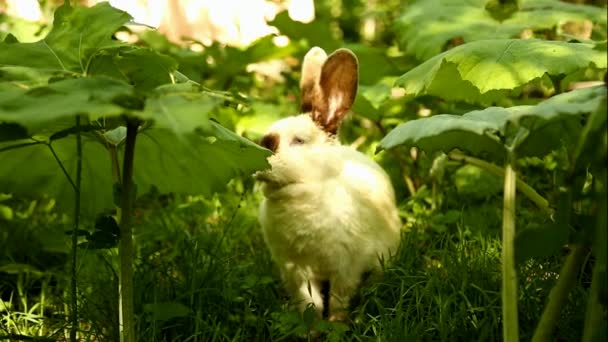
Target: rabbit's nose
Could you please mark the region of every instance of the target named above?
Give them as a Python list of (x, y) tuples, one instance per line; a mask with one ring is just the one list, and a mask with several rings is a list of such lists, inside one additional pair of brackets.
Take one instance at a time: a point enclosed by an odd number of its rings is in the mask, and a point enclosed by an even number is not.
[(260, 145), (270, 150), (274, 153), (277, 149), (279, 145), (280, 138), (278, 134), (274, 133), (269, 133), (262, 138), (260, 142)]

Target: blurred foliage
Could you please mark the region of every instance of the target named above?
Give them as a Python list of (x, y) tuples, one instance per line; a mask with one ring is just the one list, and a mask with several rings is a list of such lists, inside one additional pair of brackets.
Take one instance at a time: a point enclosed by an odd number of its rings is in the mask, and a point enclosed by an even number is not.
[[(309, 335), (312, 329), (335, 341), (359, 338), (454, 340), (496, 340), (500, 334), (499, 272), (500, 180), (479, 169), (450, 160), (440, 178), (430, 176), (434, 153), (402, 145), (374, 156), (392, 177), (405, 227), (403, 247), (382, 280), (370, 279), (353, 305), (353, 323), (314, 323), (285, 306), (286, 298), (256, 223), (260, 195), (244, 171), (225, 188), (205, 185), (201, 174), (219, 174), (222, 185), (239, 173), (215, 168), (228, 153), (236, 169), (241, 168), (240, 148), (255, 149), (240, 136), (256, 141), (273, 120), (298, 113), (300, 61), (311, 46), (351, 48), (359, 58), (361, 86), (352, 114), (340, 131), (341, 140), (373, 156), (381, 139), (402, 123), (420, 135), (438, 128), (428, 124), (445, 113), (459, 123), (471, 116), (488, 119), (493, 111), (503, 123), (467, 122), (451, 139), (471, 142), (471, 150), (498, 149), (496, 139), (504, 139), (507, 123), (519, 119), (484, 104), (501, 105), (508, 113), (533, 106), (549, 116), (555, 107), (538, 105), (554, 101), (567, 110), (548, 120), (560, 127), (583, 127), (596, 98), (547, 98), (583, 81), (598, 81), (606, 70), (606, 9), (603, 1), (522, 1), (517, 8), (498, 8), (495, 1), (396, 1), (329, 0), (316, 2), (316, 20), (308, 24), (293, 22), (284, 11), (271, 22), (290, 41), (277, 47), (274, 36), (263, 37), (244, 48), (191, 41), (184, 45), (174, 44), (156, 31), (128, 25), (125, 21), (98, 22), (99, 44), (85, 49), (92, 62), (83, 71), (74, 29), (86, 28), (94, 18), (70, 29), (50, 28), (56, 1), (41, 1), (45, 22), (33, 23), (0, 14), (0, 194), (0, 335), (19, 332), (32, 336), (55, 336), (66, 320), (64, 301), (67, 297), (68, 219), (58, 208), (71, 208), (70, 189), (48, 149), (51, 145), (72, 171), (73, 163), (73, 115), (87, 113), (93, 119), (82, 130), (86, 155), (83, 205), (94, 208), (80, 228), (79, 302), (83, 335), (98, 340), (117, 341), (117, 252), (111, 226), (94, 223), (95, 214), (112, 215), (112, 184), (107, 148), (97, 142), (97, 130), (111, 144), (120, 145), (124, 136), (120, 129), (122, 110), (154, 124), (140, 136), (136, 176), (139, 187), (135, 224), (137, 253), (136, 280), (139, 331), (143, 340), (277, 340)], [(564, 243), (576, 239), (584, 220), (546, 242), (546, 249), (536, 249), (544, 231), (555, 229), (533, 204), (518, 196), (521, 250), (539, 252), (520, 256), (521, 322), (522, 340), (530, 338), (559, 268)], [(542, 147), (542, 151), (517, 162), (524, 179), (552, 203), (558, 202), (561, 175), (568, 159), (559, 135), (549, 134), (554, 140), (530, 140), (530, 147)], [(576, 341), (582, 328), (582, 314), (591, 275), (589, 264), (580, 274), (581, 283), (570, 299), (555, 337)], [(7, 144), (35, 135), (40, 143), (25, 153)], [(592, 213), (596, 198), (585, 191), (574, 205)], [(482, 72), (466, 62), (472, 54), (495, 62)], [(64, 68), (58, 68), (56, 57), (39, 47), (55, 38)], [(15, 319), (23, 312), (35, 313), (38, 324), (21, 331), (28, 321)], [(606, 157), (583, 153), (580, 169)], [(23, 195), (23, 189), (52, 192), (56, 198)], [(112, 38), (115, 29), (136, 41), (130, 45)], [(427, 140), (431, 148), (447, 139), (441, 131)], [(548, 56), (547, 47), (555, 47), (568, 56)], [(500, 54), (512, 48), (520, 50), (507, 61)], [(33, 175), (45, 175), (38, 183), (29, 181)], [(207, 148), (224, 140), (221, 150)], [(480, 141), (468, 140), (467, 133), (479, 136)], [(594, 130), (593, 139), (602, 139), (601, 131)], [(529, 73), (530, 62), (542, 65)], [(588, 142), (584, 151), (593, 151), (594, 143)], [(531, 58), (523, 60), (519, 53), (530, 53)]]

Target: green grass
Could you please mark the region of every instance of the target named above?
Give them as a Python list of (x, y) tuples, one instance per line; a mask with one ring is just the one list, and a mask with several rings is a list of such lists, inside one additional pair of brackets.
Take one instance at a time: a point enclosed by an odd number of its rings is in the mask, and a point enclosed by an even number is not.
[[(256, 218), (259, 194), (246, 193), (238, 196), (231, 192), (211, 200), (152, 198), (140, 202), (135, 223), (137, 260), (135, 277), (137, 326), (140, 341), (296, 341), (304, 340), (355, 341), (495, 341), (501, 339), (500, 276), (500, 208), (496, 197), (477, 202), (455, 201), (439, 214), (430, 212), (424, 198), (413, 198), (403, 205), (406, 224), (399, 253), (386, 265), (384, 274), (375, 274), (366, 279), (358, 295), (353, 299), (350, 320), (344, 323), (317, 322), (292, 310), (274, 265), (265, 246)], [(2, 275), (0, 294), (4, 300), (12, 303), (12, 311), (0, 309), (2, 322), (0, 335), (63, 336), (66, 326), (66, 309), (61, 303), (67, 296), (67, 259), (57, 258), (52, 265), (41, 265), (54, 280), (39, 288), (42, 276), (23, 272), (18, 275)], [(79, 299), (82, 340), (113, 341), (117, 340), (116, 250), (81, 250), (79, 257)], [(526, 262), (520, 269), (520, 325), (522, 341), (530, 339), (559, 268), (560, 257)], [(581, 281), (570, 299), (556, 333), (556, 340), (573, 341), (580, 339), (587, 290)], [(26, 264), (41, 257), (30, 249), (19, 262)], [(539, 215), (524, 208), (520, 220), (532, 220)], [(36, 314), (37, 326), (17, 312)], [(11, 225), (27, 226), (26, 221), (11, 221)], [(46, 309), (36, 310), (45, 296)], [(37, 234), (30, 234), (30, 243), (37, 241)], [(23, 289), (15, 292), (16, 284)]]

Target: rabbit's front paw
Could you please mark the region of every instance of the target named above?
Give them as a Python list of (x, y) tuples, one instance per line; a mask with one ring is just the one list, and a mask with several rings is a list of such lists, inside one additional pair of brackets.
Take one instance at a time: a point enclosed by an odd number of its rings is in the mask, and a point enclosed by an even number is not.
[(271, 180), (270, 173), (271, 172), (265, 171), (258, 171), (253, 174), (253, 178), (256, 180), (264, 182), (267, 182)]
[(347, 317), (347, 312), (345, 311), (341, 311), (334, 313), (329, 316), (329, 321), (334, 322), (342, 322), (346, 321)]

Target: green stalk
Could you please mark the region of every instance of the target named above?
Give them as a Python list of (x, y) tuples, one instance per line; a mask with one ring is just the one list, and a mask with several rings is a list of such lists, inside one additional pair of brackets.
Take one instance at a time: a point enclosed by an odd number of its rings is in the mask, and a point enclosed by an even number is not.
[[(554, 212), (550, 206), (549, 201), (542, 196), (533, 188), (525, 182), (518, 178), (516, 178), (516, 182), (517, 190), (534, 203), (537, 207), (550, 216), (553, 216)], [(505, 170), (502, 168), (496, 165), (474, 157), (468, 156), (458, 152), (452, 152), (448, 155), (450, 159), (467, 163), (476, 166), (497, 176), (502, 178), (505, 177)]]
[(548, 302), (544, 310), (539, 323), (532, 338), (532, 342), (541, 342), (550, 340), (554, 329), (559, 320), (562, 309), (567, 300), (569, 293), (576, 284), (577, 276), (581, 265), (587, 253), (587, 248), (581, 245), (574, 245), (564, 264), (561, 269), (557, 283), (551, 290), (548, 298)]
[(45, 142), (37, 141), (32, 141), (34, 142), (20, 143), (13, 145), (7, 146), (0, 148), (0, 152), (2, 152), (14, 149), (30, 146), (42, 144), (46, 143)]
[[(397, 162), (398, 162), (403, 180), (410, 195), (410, 196), (414, 196), (417, 190), (413, 180), (409, 175), (409, 168), (407, 164), (400, 154), (397, 150), (391, 149), (390, 151)], [(386, 136), (388, 132), (382, 123), (380, 119), (376, 121), (373, 121), (380, 131), (382, 136)]]
[(433, 180), (432, 183), (432, 196), (431, 207), (431, 211), (436, 211), (439, 206), (439, 187), (438, 182), (437, 180)]
[[(582, 342), (589, 342), (601, 340), (600, 336), (601, 330), (606, 331), (605, 308), (601, 301), (602, 293), (606, 288), (608, 253), (606, 241), (608, 241), (607, 226), (607, 213), (608, 209), (605, 190), (598, 193), (600, 199), (598, 208), (595, 231), (595, 242), (593, 251), (596, 258), (589, 297), (587, 307)], [(605, 171), (599, 175), (606, 179), (606, 173)]]
[(114, 184), (119, 184), (121, 183), (120, 176), (120, 168), (119, 164), (117, 147), (113, 145), (108, 144), (108, 149), (110, 153), (112, 172), (112, 177)]
[(440, 155), (433, 160), (432, 166), (429, 172), (432, 180), (432, 204), (431, 209), (435, 210), (440, 207), (440, 195), (439, 188), (444, 176), (446, 164), (447, 164), (448, 156), (442, 152)]
[(51, 143), (48, 143), (47, 146), (51, 152), (53, 156), (56, 161), (72, 187), (76, 192), (77, 190), (77, 186), (71, 178), (69, 174), (63, 164), (59, 158), (59, 157), (52, 146)]
[(503, 227), (502, 271), (502, 298), (503, 320), (503, 340), (506, 342), (517, 342), (519, 339), (517, 301), (518, 303), (517, 286), (517, 276), (515, 268), (514, 246), (515, 234), (516, 178), (516, 172), (514, 168), (515, 160), (515, 156), (513, 151), (509, 149), (507, 163), (504, 178)]
[[(532, 341), (539, 342), (550, 340), (555, 327), (559, 320), (560, 314), (567, 300), (569, 293), (576, 283), (578, 271), (583, 261), (586, 254), (586, 248), (581, 245), (574, 245), (572, 250), (566, 259), (561, 269), (558, 281), (549, 294), (548, 300), (534, 334)], [(564, 172), (558, 172), (559, 192), (556, 221), (562, 224), (569, 224), (571, 219), (572, 201), (572, 185), (565, 181), (567, 179)]]
[(72, 239), (71, 286), (71, 318), (70, 341), (75, 342), (77, 341), (78, 320), (77, 293), (77, 250), (78, 236), (80, 212), (81, 192), (82, 155), (82, 142), (81, 133), (79, 129), (80, 125), (80, 116), (76, 115), (76, 152), (77, 157), (76, 162), (76, 175), (74, 187), (75, 193), (75, 197)]
[(134, 252), (131, 221), (132, 217), (132, 209), (135, 198), (134, 194), (133, 171), (135, 142), (139, 123), (133, 120), (127, 120), (127, 131), (125, 149), (123, 164), (123, 176), (121, 194), (120, 241), (119, 245), (120, 267), (119, 300), (120, 313), (119, 318), (121, 330), (121, 342), (135, 342), (135, 326), (134, 303), (133, 274)]

